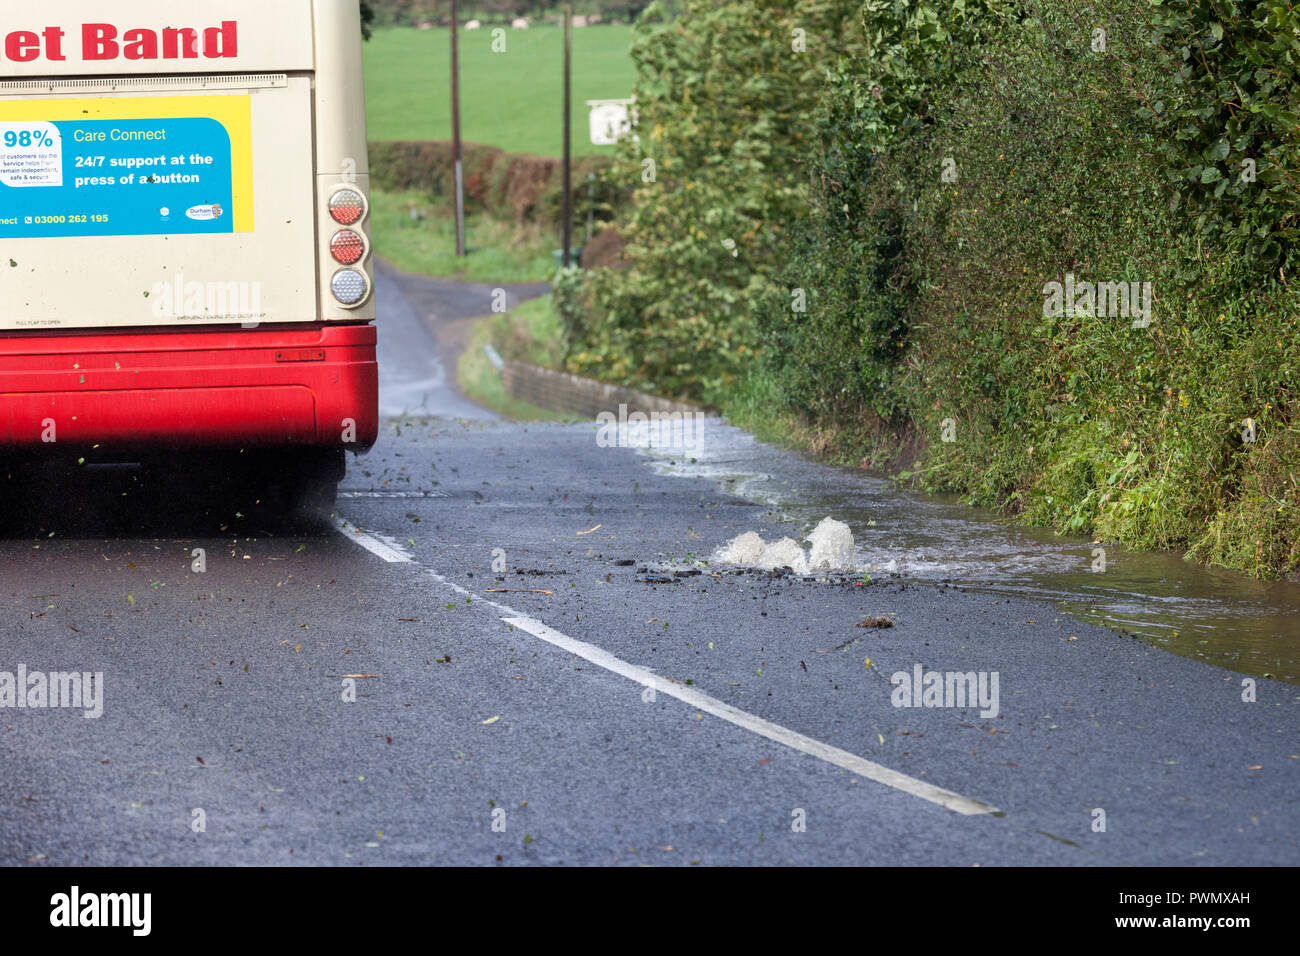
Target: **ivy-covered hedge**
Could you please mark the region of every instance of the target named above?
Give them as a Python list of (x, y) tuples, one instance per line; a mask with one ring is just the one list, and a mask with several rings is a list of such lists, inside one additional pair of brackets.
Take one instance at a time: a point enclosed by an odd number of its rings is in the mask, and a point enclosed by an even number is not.
[[(1031, 522), (1151, 548), (1176, 549), (1261, 575), (1292, 571), (1300, 562), (1296, 449), (1300, 447), (1300, 299), (1287, 279), (1295, 263), (1294, 177), (1297, 23), (1275, 3), (1154, 5), (1147, 16), (1129, 3), (971, 3), (937, 6), (870, 0), (862, 11), (873, 48), (866, 57), (842, 64), (819, 108), (820, 143), (809, 215), (781, 281), (810, 291), (807, 315), (767, 306), (757, 319), (766, 341), (764, 372), (779, 384), (786, 407), (817, 426), (833, 428), (843, 457), (883, 461), (911, 434), (926, 451), (910, 470), (924, 486), (1020, 513)], [(1149, 283), (1153, 302), (1148, 325), (1137, 315), (1049, 309), (1049, 283), (1069, 280)]]
[(1175, 205), (1185, 203), (1199, 230), (1222, 240), (1261, 269), (1276, 270), (1294, 262), (1298, 235), (1300, 148), (1300, 12), (1290, 0), (1252, 0), (1225, 3), (1218, 0), (1183, 0), (1154, 5), (1150, 21), (1159, 45), (1172, 59), (1172, 72), (1158, 85), (1160, 96), (1138, 107), (1137, 116), (1155, 126), (1166, 179)]

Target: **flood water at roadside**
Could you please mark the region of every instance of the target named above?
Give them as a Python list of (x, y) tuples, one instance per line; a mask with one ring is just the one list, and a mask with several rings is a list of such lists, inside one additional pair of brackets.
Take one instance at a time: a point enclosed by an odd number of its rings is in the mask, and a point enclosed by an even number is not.
[[(1021, 526), (1000, 515), (961, 504), (957, 499), (920, 494), (865, 472), (824, 465), (762, 443), (738, 429), (711, 418), (692, 442), (674, 447), (633, 431), (630, 439), (666, 473), (712, 480), (729, 493), (768, 506), (767, 513), (755, 515), (755, 530), (766, 538), (777, 531), (775, 521), (793, 521), (801, 538), (827, 515), (849, 524), (856, 542), (859, 567), (877, 580), (893, 573), (912, 579), (944, 581), (977, 590), (1048, 600), (1079, 619), (1132, 633), (1170, 651), (1244, 673), (1300, 684), (1300, 582), (1256, 580), (1242, 574), (1192, 563), (1173, 553), (1132, 551), (1115, 544), (1053, 534), (1050, 530)], [(1104, 548), (1104, 570), (1097, 570), (1097, 547)]]

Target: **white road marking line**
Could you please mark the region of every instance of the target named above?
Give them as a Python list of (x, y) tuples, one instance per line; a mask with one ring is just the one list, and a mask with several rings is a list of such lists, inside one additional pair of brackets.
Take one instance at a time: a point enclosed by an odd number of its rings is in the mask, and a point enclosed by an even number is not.
[(833, 746), (823, 743), (722, 702), (693, 688), (674, 683), (642, 667), (627, 662), (594, 645), (570, 637), (526, 616), (502, 618), (503, 621), (603, 668), (667, 695), (759, 735), (821, 759), (856, 774), (929, 801), (963, 815), (1000, 813), (997, 808), (903, 774)]
[[(424, 569), (432, 578), (460, 594), (506, 614), (502, 621), (600, 667), (674, 698), (756, 734), (838, 766), (860, 776), (923, 799), (963, 815), (1002, 814), (997, 808), (896, 771), (734, 707), (690, 687), (672, 682), (643, 667), (627, 662), (592, 644), (572, 638), (502, 603), (485, 598), (429, 569)], [(335, 525), (350, 539), (390, 563), (413, 563), (411, 557), (336, 516)]]
[(375, 536), (362, 531), (338, 515), (334, 515), (332, 521), (336, 528), (352, 541), (389, 563), (412, 563), (412, 557), (399, 549), (395, 542), (386, 542)]
[(445, 498), (450, 496), (447, 492), (437, 491), (420, 492), (404, 491), (339, 491), (337, 497), (347, 499), (371, 498), (378, 499), (412, 499)]

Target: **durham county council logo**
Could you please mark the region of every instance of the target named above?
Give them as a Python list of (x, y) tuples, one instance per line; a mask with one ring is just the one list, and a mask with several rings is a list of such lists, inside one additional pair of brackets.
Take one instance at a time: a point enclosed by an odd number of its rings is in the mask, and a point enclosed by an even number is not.
[(192, 207), (186, 211), (186, 216), (193, 220), (211, 220), (218, 219), (223, 213), (222, 207), (218, 204), (205, 204)]

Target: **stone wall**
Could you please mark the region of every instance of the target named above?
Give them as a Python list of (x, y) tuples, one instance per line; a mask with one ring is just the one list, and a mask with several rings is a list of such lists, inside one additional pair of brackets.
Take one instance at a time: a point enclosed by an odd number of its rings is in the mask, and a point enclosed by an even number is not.
[(613, 385), (515, 360), (507, 360), (502, 371), (503, 384), (511, 396), (551, 410), (568, 412), (595, 420), (601, 412), (618, 413), (620, 404), (626, 404), (629, 412), (679, 412), (690, 413), (706, 410), (701, 407), (650, 395), (628, 388)]

